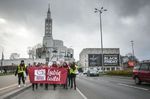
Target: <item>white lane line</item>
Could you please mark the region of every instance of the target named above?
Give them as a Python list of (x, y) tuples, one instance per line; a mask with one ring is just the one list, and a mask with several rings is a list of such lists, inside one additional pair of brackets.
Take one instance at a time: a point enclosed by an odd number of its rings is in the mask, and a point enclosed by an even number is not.
[(147, 91), (150, 90), (145, 88), (133, 86), (125, 84), (119, 83), (117, 84), (119, 85), (126, 86), (132, 88), (143, 90)]
[(84, 99), (89, 99), (77, 88), (76, 88), (79, 93)]
[(0, 87), (0, 91), (3, 90), (16, 86), (18, 85), (16, 84), (14, 84), (9, 86), (1, 88)]

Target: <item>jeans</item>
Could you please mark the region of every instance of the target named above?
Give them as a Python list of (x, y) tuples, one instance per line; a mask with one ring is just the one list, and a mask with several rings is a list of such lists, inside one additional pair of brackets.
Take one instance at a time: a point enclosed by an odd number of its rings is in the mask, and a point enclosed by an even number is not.
[(25, 83), (25, 79), (24, 78), (23, 71), (22, 73), (18, 73), (18, 83), (20, 86), (21, 83), (21, 79), (24, 85)]
[(74, 89), (76, 89), (76, 74), (70, 74), (71, 80), (71, 87), (72, 89), (74, 85)]

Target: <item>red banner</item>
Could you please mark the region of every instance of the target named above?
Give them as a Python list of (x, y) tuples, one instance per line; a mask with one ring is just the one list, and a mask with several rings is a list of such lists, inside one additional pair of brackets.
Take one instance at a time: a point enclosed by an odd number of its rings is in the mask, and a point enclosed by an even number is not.
[(64, 68), (47, 67), (30, 67), (28, 70), (30, 81), (32, 83), (41, 83), (56, 84), (64, 84), (66, 83), (67, 75), (67, 70)]

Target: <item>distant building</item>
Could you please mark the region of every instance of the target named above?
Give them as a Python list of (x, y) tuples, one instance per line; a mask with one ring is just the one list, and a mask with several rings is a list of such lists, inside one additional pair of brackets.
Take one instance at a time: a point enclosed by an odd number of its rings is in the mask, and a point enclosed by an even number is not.
[(3, 62), (3, 66), (5, 66), (10, 65), (15, 66), (19, 64), (20, 64), (21, 60), (25, 60), (24, 61), (26, 65), (31, 64), (31, 66), (34, 62), (39, 63), (45, 63), (45, 59), (34, 59), (24, 58), (21, 58), (17, 59), (9, 60), (11, 59), (5, 59)]
[(135, 65), (140, 62), (136, 57), (129, 53), (124, 56), (121, 56), (121, 60), (123, 69), (134, 68)]
[[(99, 67), (101, 70), (102, 68), (101, 69), (102, 65), (102, 52), (101, 48), (86, 48), (82, 50), (79, 56), (79, 58), (80, 64), (82, 68), (95, 67)], [(120, 52), (119, 48), (104, 48), (103, 51), (103, 62), (104, 70), (107, 71), (121, 69), (120, 58)]]
[(57, 40), (53, 39), (52, 30), (52, 20), (51, 15), (50, 6), (49, 6), (46, 19), (45, 20), (45, 33), (43, 39), (43, 46), (41, 48), (37, 48), (36, 51), (36, 58), (39, 59), (46, 59), (46, 61), (55, 61), (59, 60), (74, 61), (74, 50), (72, 48), (68, 48), (65, 46), (64, 45), (62, 40)]
[(27, 66), (29, 66), (29, 63), (31, 66), (34, 62), (39, 63), (45, 63), (45, 59), (36, 59), (24, 58), (21, 58), (17, 59), (10, 59), (0, 60), (0, 62), (4, 63), (2, 64), (1, 64), (0, 68), (0, 72), (3, 72), (5, 68), (8, 72), (15, 72), (18, 65), (20, 64), (21, 60), (25, 60), (24, 61)]

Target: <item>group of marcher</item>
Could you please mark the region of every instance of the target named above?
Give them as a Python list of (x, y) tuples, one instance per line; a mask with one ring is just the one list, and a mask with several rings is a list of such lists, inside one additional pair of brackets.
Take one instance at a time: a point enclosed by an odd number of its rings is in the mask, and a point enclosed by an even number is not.
[[(70, 89), (74, 88), (76, 91), (76, 79), (77, 65), (76, 66), (75, 62), (69, 63), (68, 64), (65, 62), (61, 65), (56, 62), (53, 62), (51, 66), (50, 64), (51, 67), (60, 68), (65, 68), (67, 70), (67, 74), (66, 83), (62, 85), (59, 85), (60, 86), (61, 86), (65, 89), (72, 88)], [(18, 75), (18, 87), (20, 87), (21, 81), (22, 79), (23, 85), (24, 86), (26, 86), (25, 81), (26, 77), (28, 74), (28, 68), (31, 67), (42, 67), (40, 66), (44, 67), (47, 66), (45, 67), (49, 66), (48, 63), (44, 64), (38, 63), (39, 64), (33, 63), (33, 65), (26, 66), (23, 60), (22, 60), (20, 64), (18, 66), (15, 73), (15, 76)], [(45, 84), (39, 83), (41, 84), (37, 83), (32, 83), (32, 90), (34, 91), (35, 88), (38, 89), (38, 85), (40, 85), (42, 87), (44, 85), (45, 85), (45, 89), (48, 90), (48, 88), (49, 84)], [(58, 85), (56, 84), (52, 84), (54, 90), (56, 90), (56, 88)]]

